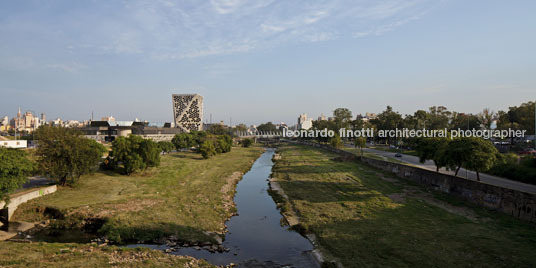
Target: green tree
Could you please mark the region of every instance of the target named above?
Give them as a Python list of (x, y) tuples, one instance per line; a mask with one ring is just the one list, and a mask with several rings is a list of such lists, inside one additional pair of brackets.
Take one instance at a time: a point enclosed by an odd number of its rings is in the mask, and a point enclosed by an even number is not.
[(236, 126), (236, 131), (241, 132), (245, 132), (249, 129), (248, 128), (245, 124), (240, 124)]
[(277, 131), (277, 127), (271, 122), (267, 122), (267, 123), (262, 124), (257, 127), (257, 131), (262, 132), (273, 132)]
[(343, 144), (341, 139), (337, 133), (334, 137), (330, 138), (330, 145), (335, 148), (339, 149), (341, 148)]
[(212, 124), (209, 129), (208, 132), (215, 135), (222, 135), (228, 133), (228, 129), (221, 124)]
[(32, 161), (30, 161), (25, 151), (17, 149), (11, 149), (0, 147), (0, 201), (5, 201), (6, 205), (9, 200), (9, 194), (18, 189), (26, 182), (29, 175), (34, 171), (35, 165)]
[(127, 137), (117, 137), (112, 143), (112, 150), (110, 154), (113, 158), (114, 165), (117, 169), (122, 163), (124, 174), (129, 175), (139, 170), (147, 169), (149, 167), (159, 166), (160, 162), (160, 154), (161, 150), (157, 143), (149, 139), (143, 139), (142, 137), (135, 135), (130, 135)]
[(358, 118), (350, 122), (351, 128), (355, 130), (358, 130), (364, 128), (369, 128), (370, 126), (371, 125), (367, 122), (365, 122), (362, 118)]
[(482, 123), (479, 116), (471, 114), (457, 113), (453, 113), (451, 119), (450, 125), (450, 129), (456, 129), (454, 130), (460, 129), (467, 130), (476, 129), (480, 129)]
[[(371, 120), (371, 123), (376, 126), (377, 129), (382, 130), (393, 130), (400, 126), (402, 122), (402, 117), (398, 112), (394, 112), (391, 106), (387, 106), (386, 110), (379, 114), (376, 119)], [(390, 145), (391, 143), (391, 138), (389, 137), (388, 136), (387, 141)], [(395, 144), (396, 142), (396, 137), (395, 139)]]
[(137, 153), (139, 149), (139, 142), (134, 138), (134, 135), (130, 135), (129, 137), (125, 137), (121, 136), (116, 138), (112, 143), (112, 150), (109, 154), (113, 157), (114, 167), (118, 168), (122, 165), (124, 174), (129, 175), (137, 171), (145, 168), (142, 157)]
[(447, 165), (447, 159), (445, 154), (449, 141), (445, 138), (420, 138), (417, 143), (416, 151), (419, 157), (419, 162), (423, 163), (427, 160), (433, 160), (436, 167), (436, 172), (439, 172), (439, 169)]
[(170, 153), (175, 147), (173, 143), (168, 141), (159, 141), (158, 144), (162, 152), (166, 153)]
[(232, 137), (228, 135), (220, 135), (217, 140), (218, 142), (218, 146), (220, 149), (221, 153), (226, 153), (231, 151), (233, 142)]
[(215, 148), (217, 154), (230, 152), (232, 148), (232, 145), (233, 141), (231, 136), (225, 134), (225, 135), (207, 135), (205, 141), (211, 141), (213, 144)]
[(477, 181), (481, 181), (480, 180), (479, 172), (485, 171), (489, 169), (493, 166), (497, 159), (496, 158), (498, 151), (493, 145), (490, 141), (485, 140), (481, 138), (472, 137), (470, 138), (466, 138), (467, 142), (467, 149), (469, 153), (469, 156), (465, 163), (465, 168), (475, 171), (477, 175)]
[(187, 149), (192, 147), (195, 145), (195, 141), (193, 135), (189, 133), (181, 133), (177, 134), (173, 137), (172, 142), (176, 149), (179, 150)]
[[(415, 124), (414, 128), (417, 129), (422, 129), (427, 127), (427, 121), (428, 121), (430, 116), (429, 115), (426, 111), (422, 110), (419, 110), (414, 113), (413, 118), (415, 120)], [(428, 122), (428, 126), (430, 125)]]
[(345, 108), (338, 108), (333, 111), (333, 115), (335, 119), (335, 122), (337, 130), (343, 128), (348, 128), (352, 120), (352, 113), (349, 109)]
[(470, 155), (467, 144), (467, 139), (463, 138), (457, 138), (449, 141), (448, 145), (445, 149), (445, 163), (448, 168), (455, 171), (455, 175), (456, 177), (461, 167), (467, 162)]
[(191, 146), (196, 146), (198, 147), (207, 139), (208, 133), (204, 131), (192, 131), (188, 134), (190, 134), (193, 140), (193, 142)]
[(497, 127), (500, 129), (505, 129), (510, 128), (523, 130), (527, 130), (527, 135), (533, 135), (535, 130), (535, 102), (531, 101), (526, 103), (522, 103), (519, 107), (515, 106), (513, 107), (509, 107), (509, 110), (507, 112), (503, 111), (499, 111), (497, 116), (498, 118)]
[(199, 150), (202, 155), (204, 159), (207, 159), (215, 155), (216, 155), (216, 149), (213, 141), (211, 140), (207, 140), (203, 142), (200, 147)]
[(364, 137), (358, 137), (354, 140), (354, 144), (355, 148), (358, 148), (359, 146), (360, 150), (361, 156), (363, 156), (363, 149), (366, 145), (366, 138)]
[(427, 129), (443, 129), (448, 127), (449, 123), (449, 119), (452, 113), (445, 107), (443, 106), (433, 106), (429, 108), (429, 109), (426, 126)]
[(253, 142), (253, 140), (249, 138), (245, 138), (247, 139), (243, 139), (241, 143), (243, 147), (247, 148), (250, 147)]
[(79, 131), (69, 128), (44, 125), (37, 130), (34, 134), (38, 142), (36, 153), (39, 170), (44, 174), (56, 179), (60, 185), (65, 186), (69, 180), (73, 183), (77, 181), (82, 175), (90, 173), (94, 170), (106, 149), (100, 144), (92, 140), (83, 137)]
[(139, 150), (139, 154), (142, 158), (144, 163), (146, 164), (146, 168), (151, 167), (156, 167), (160, 165), (160, 154), (162, 151), (160, 147), (157, 143), (150, 139), (143, 139), (140, 141)]
[[(333, 132), (338, 133), (338, 130), (334, 121), (320, 120), (314, 120), (312, 124), (312, 129), (315, 130), (323, 130), (325, 129), (335, 131)], [(325, 143), (329, 142), (330, 138), (326, 136), (320, 136), (320, 135), (316, 138), (320, 143)]]
[(126, 175), (130, 175), (135, 172), (146, 168), (146, 166), (142, 158), (139, 154), (135, 154), (128, 155), (121, 161), (123, 164), (124, 168), (124, 172)]
[(485, 129), (491, 129), (491, 125), (493, 121), (497, 118), (495, 113), (488, 108), (485, 108), (482, 112), (478, 114), (479, 120), (484, 128)]

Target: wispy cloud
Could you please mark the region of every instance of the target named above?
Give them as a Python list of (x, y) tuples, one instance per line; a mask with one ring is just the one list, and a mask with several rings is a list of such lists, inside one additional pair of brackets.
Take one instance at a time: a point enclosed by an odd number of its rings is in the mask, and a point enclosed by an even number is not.
[[(60, 47), (68, 47), (68, 53), (74, 54), (79, 53), (140, 55), (159, 60), (172, 60), (238, 53), (273, 48), (284, 44), (306, 42), (319, 42), (341, 38), (354, 38), (385, 33), (421, 17), (438, 3), (430, 0), (395, 0), (381, 1), (371, 0), (365, 1), (343, 0), (321, 1), (225, 0), (214, 0), (202, 2), (191, 0), (182, 1), (161, 0), (157, 1), (128, 1), (120, 5), (116, 2), (105, 4), (94, 12), (82, 12), (83, 6), (78, 10), (67, 10), (64, 15), (31, 25), (25, 22), (25, 29), (37, 34), (41, 31), (32, 29), (59, 29), (48, 35), (60, 35), (64, 43)], [(25, 21), (29, 18), (15, 16), (8, 19), (14, 31), (18, 21)]]
[(50, 63), (42, 63), (37, 59), (30, 57), (13, 56), (7, 55), (2, 55), (2, 61), (0, 61), (0, 69), (8, 71), (25, 71), (23, 72), (34, 70), (55, 70), (65, 72), (73, 73), (77, 73), (82, 70), (88, 68), (87, 66), (76, 62), (70, 62), (66, 63), (62, 62)]
[(88, 67), (82, 64), (76, 63), (72, 62), (74, 63), (61, 63), (47, 64), (43, 66), (48, 69), (58, 70), (71, 73), (78, 73), (80, 70), (85, 69)]

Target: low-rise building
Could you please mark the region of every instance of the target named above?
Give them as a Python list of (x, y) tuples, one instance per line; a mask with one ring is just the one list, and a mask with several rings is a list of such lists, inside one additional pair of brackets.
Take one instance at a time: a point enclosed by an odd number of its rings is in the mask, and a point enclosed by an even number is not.
[(8, 130), (12, 128), (11, 127), (9, 123), (9, 119), (8, 116), (4, 116), (0, 121), (0, 132), (5, 132), (10, 131)]
[(144, 138), (151, 139), (157, 141), (170, 141), (176, 134), (184, 132), (181, 128), (172, 128), (170, 123), (165, 123), (158, 126), (145, 122), (127, 121), (91, 121), (88, 126), (80, 128), (86, 137), (93, 139), (100, 142), (111, 141), (120, 136), (127, 136), (131, 134), (141, 136)]
[[(16, 117), (12, 118), (10, 122), (10, 126), (17, 131), (21, 132), (25, 131), (26, 132), (31, 132), (35, 130), (41, 125), (41, 121), (39, 117), (35, 116), (33, 112), (29, 111), (27, 111), (23, 114), (21, 111), (20, 106)], [(6, 117), (3, 118), (6, 119)]]
[(0, 143), (0, 147), (13, 148), (27, 148), (27, 141), (25, 140), (1, 140)]
[(311, 128), (312, 126), (312, 119), (307, 117), (307, 114), (305, 113), (303, 114), (301, 114), (298, 118), (298, 122), (297, 127), (298, 129), (302, 129), (306, 130)]

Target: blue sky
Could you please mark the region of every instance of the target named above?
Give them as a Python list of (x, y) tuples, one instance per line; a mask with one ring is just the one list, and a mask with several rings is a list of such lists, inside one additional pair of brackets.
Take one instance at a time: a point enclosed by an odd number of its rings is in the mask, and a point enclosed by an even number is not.
[(267, 0), (191, 1), (1, 1), (0, 6), (0, 115), (14, 116), (18, 108), (46, 113), (49, 118), (88, 120), (93, 110), (96, 117), (111, 115), (124, 120), (138, 118), (160, 122), (172, 120), (171, 93), (198, 93), (204, 96), (205, 118), (212, 114), (213, 121), (256, 123), (268, 121), (295, 123), (298, 114), (305, 112), (316, 118), (321, 113), (329, 115), (336, 107), (347, 107), (355, 113), (381, 112), (387, 104), (404, 114), (435, 105), (442, 105), (452, 110), (476, 113), (487, 107), (495, 111), (536, 99), (536, 1), (427, 1), (423, 0), (361, 1), (273, 1)]

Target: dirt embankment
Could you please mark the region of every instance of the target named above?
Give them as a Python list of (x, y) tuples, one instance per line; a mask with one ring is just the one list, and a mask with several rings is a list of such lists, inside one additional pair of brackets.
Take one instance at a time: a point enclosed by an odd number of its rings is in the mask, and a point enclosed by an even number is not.
[(228, 216), (228, 218), (232, 217), (236, 212), (236, 208), (235, 204), (233, 200), (236, 190), (236, 186), (237, 184), (241, 179), (244, 173), (236, 171), (238, 172), (234, 172), (230, 177), (225, 178), (225, 183), (226, 182), (222, 187), (220, 191), (223, 195), (223, 205), (226, 212)]

